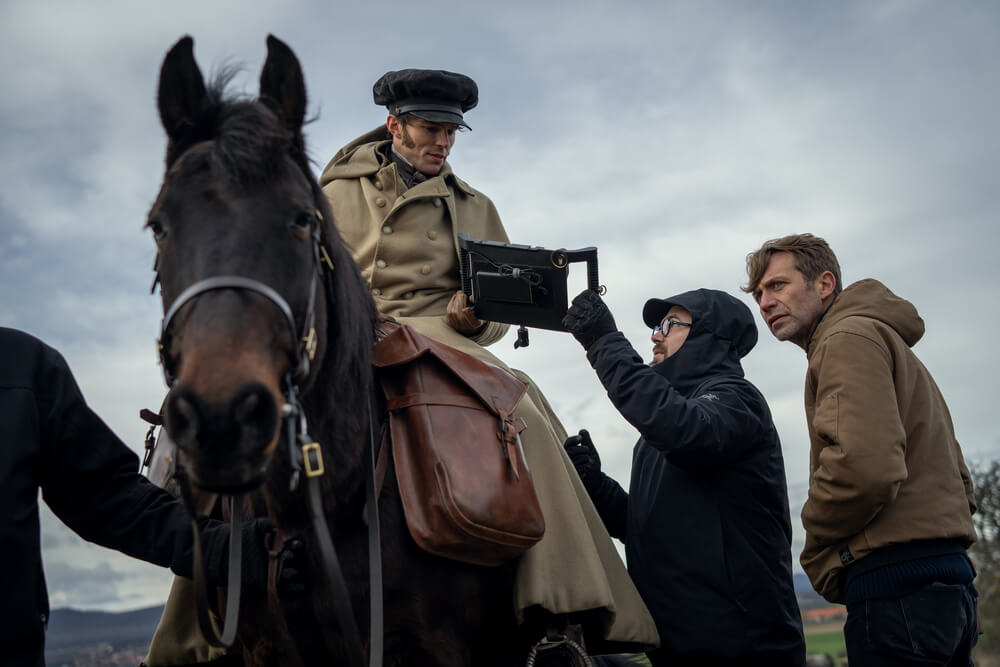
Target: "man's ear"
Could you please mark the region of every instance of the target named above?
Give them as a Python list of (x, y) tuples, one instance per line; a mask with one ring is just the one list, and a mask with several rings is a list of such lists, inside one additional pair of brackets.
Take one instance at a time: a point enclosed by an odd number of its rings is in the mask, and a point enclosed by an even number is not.
[(394, 138), (398, 138), (400, 135), (400, 124), (398, 118), (391, 114), (387, 116), (386, 125), (387, 129)]
[(824, 301), (833, 296), (836, 286), (836, 276), (830, 271), (824, 271), (816, 280), (816, 284), (818, 292), (818, 296)]

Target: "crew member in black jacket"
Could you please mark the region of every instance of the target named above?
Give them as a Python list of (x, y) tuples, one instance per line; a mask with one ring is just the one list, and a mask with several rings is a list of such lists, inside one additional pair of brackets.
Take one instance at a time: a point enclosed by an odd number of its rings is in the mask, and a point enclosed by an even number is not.
[[(44, 634), (50, 612), (41, 556), (38, 491), (55, 514), (84, 539), (161, 566), (168, 566), (181, 576), (192, 575), (192, 539), (190, 518), (180, 501), (138, 474), (138, 458), (87, 405), (65, 361), (59, 353), (27, 333), (0, 327), (0, 568), (0, 664), (12, 667), (44, 666)], [(262, 535), (270, 527), (265, 519), (249, 521), (243, 534), (243, 583), (262, 591), (266, 585), (266, 555)], [(228, 525), (200, 516), (207, 577), (212, 584), (225, 585)]]
[(756, 345), (757, 332), (751, 312), (742, 302), (723, 292), (701, 288), (666, 299), (649, 299), (643, 310), (644, 323), (653, 328), (653, 363), (645, 364), (617, 327), (608, 307), (597, 293), (588, 289), (575, 298), (563, 322), (582, 345), (615, 407), (642, 435), (634, 449), (629, 493), (600, 470), (600, 458), (586, 430), (566, 441), (566, 448), (611, 535), (625, 542), (628, 569), (657, 624), (662, 646), (648, 655), (653, 665), (758, 665), (772, 667), (804, 665), (805, 647), (791, 573), (791, 529), (784, 468), (779, 439), (764, 397), (745, 377), (740, 360)]

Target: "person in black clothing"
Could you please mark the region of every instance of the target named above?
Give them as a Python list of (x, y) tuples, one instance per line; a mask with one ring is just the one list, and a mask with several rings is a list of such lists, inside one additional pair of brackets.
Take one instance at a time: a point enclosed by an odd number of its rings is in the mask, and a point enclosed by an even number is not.
[(649, 299), (643, 310), (644, 323), (653, 328), (653, 363), (645, 364), (617, 327), (608, 307), (597, 293), (588, 289), (575, 298), (562, 323), (582, 345), (615, 407), (642, 435), (634, 448), (629, 492), (600, 470), (600, 458), (586, 429), (569, 438), (564, 445), (611, 535), (625, 542), (628, 569), (655, 620), (661, 639), (660, 648), (648, 655), (653, 665), (755, 665), (800, 667), (805, 661), (805, 646), (791, 571), (791, 527), (781, 444), (764, 397), (745, 377), (740, 361), (757, 343), (757, 331), (749, 308), (725, 292), (700, 288), (666, 299)]
[[(86, 404), (70, 370), (60, 353), (25, 332), (0, 327), (0, 544), (3, 551), (0, 586), (0, 663), (12, 667), (44, 665), (44, 639), (49, 607), (41, 554), (38, 491), (56, 515), (84, 539), (160, 566), (168, 566), (180, 576), (193, 576), (191, 519), (182, 503), (138, 474), (138, 458)], [(229, 527), (221, 522), (199, 516), (208, 582), (224, 587), (227, 573)], [(266, 586), (266, 552), (262, 536), (270, 527), (266, 519), (247, 522), (243, 536), (243, 584), (262, 591)]]

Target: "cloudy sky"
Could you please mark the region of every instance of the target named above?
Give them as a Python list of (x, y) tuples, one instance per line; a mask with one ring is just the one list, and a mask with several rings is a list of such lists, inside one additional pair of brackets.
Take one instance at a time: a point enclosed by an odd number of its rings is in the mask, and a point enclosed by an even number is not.
[[(993, 381), (999, 372), (996, 252), (1000, 156), (1000, 5), (990, 0), (941, 3), (928, 0), (809, 2), (794, 0), (503, 2), (356, 3), (332, 0), (287, 0), (279, 3), (213, 2), (0, 2), (0, 325), (32, 332), (64, 352), (93, 408), (138, 452), (144, 432), (138, 409), (158, 406), (165, 391), (153, 346), (161, 313), (158, 298), (149, 294), (154, 243), (142, 227), (161, 180), (165, 144), (154, 101), (160, 61), (175, 40), (190, 33), (204, 73), (230, 62), (246, 66), (236, 86), (251, 92), (265, 54), (265, 36), (272, 32), (295, 49), (304, 67), (313, 116), (307, 137), (317, 173), (339, 147), (385, 119), (371, 99), (371, 84), (385, 71), (410, 66), (466, 72), (480, 84), (480, 106), (466, 116), (475, 131), (461, 134), (450, 162), (458, 174), (494, 198), (513, 242), (551, 247), (599, 247), (601, 280), (620, 327), (645, 358), (650, 352), (649, 333), (638, 316), (645, 299), (705, 286), (740, 294), (746, 254), (768, 238), (806, 230), (825, 237), (839, 254), (845, 281), (876, 277), (917, 306), (928, 327), (916, 349), (949, 400), (958, 436), (971, 463), (1000, 454)], [(566, 334), (536, 331), (528, 349), (513, 350), (513, 332), (492, 350), (536, 379), (569, 429), (590, 428), (610, 474), (626, 483), (635, 431), (615, 413), (577, 344)], [(118, 610), (160, 603), (170, 586), (167, 572), (83, 542), (47, 513), (43, 518), (44, 554), (53, 605)], [(795, 525), (806, 487), (808, 445), (801, 401), (805, 356), (797, 346), (774, 341), (761, 323), (761, 342), (744, 362), (748, 375), (766, 394), (782, 437)], [(582, 269), (570, 277), (582, 289)]]

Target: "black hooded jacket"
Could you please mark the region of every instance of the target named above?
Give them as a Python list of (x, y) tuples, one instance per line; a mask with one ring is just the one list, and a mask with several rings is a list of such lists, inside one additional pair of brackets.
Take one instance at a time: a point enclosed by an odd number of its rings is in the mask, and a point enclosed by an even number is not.
[(591, 345), (587, 356), (617, 409), (642, 434), (634, 449), (629, 494), (606, 474), (590, 493), (610, 533), (625, 543), (629, 571), (656, 622), (661, 637), (661, 653), (671, 657), (772, 655), (765, 660), (771, 665), (803, 665), (805, 648), (791, 572), (791, 529), (784, 468), (779, 439), (764, 397), (744, 376), (740, 360), (757, 342), (757, 329), (747, 306), (724, 292), (703, 289), (684, 293), (661, 302), (657, 320), (674, 304), (690, 311), (693, 322), (685, 342), (676, 353), (655, 366), (646, 365), (620, 332), (605, 335)]
[[(0, 573), (0, 663), (13, 667), (43, 665), (43, 648), (49, 608), (42, 562), (38, 500), (38, 491), (56, 515), (83, 538), (161, 566), (171, 566), (178, 575), (191, 576), (192, 546), (190, 518), (180, 502), (138, 474), (138, 458), (86, 404), (65, 361), (57, 351), (25, 333), (0, 327), (0, 545), (3, 551)], [(228, 525), (199, 518), (209, 570), (220, 572), (216, 580), (222, 582), (224, 557), (229, 534)]]

